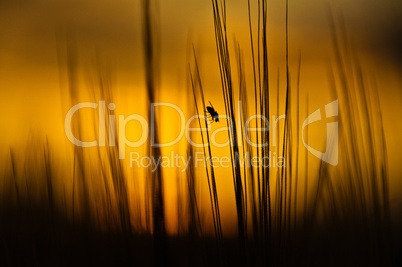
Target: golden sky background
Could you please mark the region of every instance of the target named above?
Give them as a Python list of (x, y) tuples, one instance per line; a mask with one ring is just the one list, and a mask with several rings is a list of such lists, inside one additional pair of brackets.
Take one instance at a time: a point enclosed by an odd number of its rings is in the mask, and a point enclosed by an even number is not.
[[(90, 88), (98, 55), (110, 70), (117, 112), (124, 114), (145, 113), (142, 102), (145, 98), (145, 81), (142, 33), (142, 18), (140, 1), (116, 0), (111, 1), (87, 0), (19, 1), (3, 0), (0, 4), (0, 137), (2, 167), (6, 167), (9, 146), (22, 150), (32, 132), (47, 135), (53, 147), (61, 151), (68, 150), (70, 146), (63, 133), (63, 118), (69, 108), (66, 96), (66, 75), (59, 66), (64, 62), (62, 57), (67, 35), (77, 46), (81, 89)], [(343, 16), (348, 35), (354, 44), (362, 66), (377, 82), (384, 120), (384, 128), (386, 136), (391, 184), (391, 202), (394, 207), (402, 207), (402, 201), (399, 194), (402, 190), (400, 159), (402, 128), (400, 121), (402, 96), (402, 1), (346, 0), (335, 1), (319, 0), (294, 1), (289, 0), (289, 25), (291, 77), (294, 83), (299, 50), (302, 56), (301, 83), (301, 99), (306, 99), (308, 91), (310, 102), (310, 112), (332, 101), (327, 73), (333, 54), (328, 18), (329, 7), (333, 11), (336, 21)], [(191, 42), (195, 45), (207, 99), (211, 100), (217, 110), (224, 111), (214, 36), (212, 6), (209, 0), (160, 0), (157, 10), (160, 54), (160, 100), (174, 103), (186, 110), (193, 105), (188, 103), (188, 67)], [(284, 77), (285, 33), (285, 1), (268, 1), (268, 22), (270, 77), (276, 77), (279, 68), (282, 85)], [(227, 1), (227, 10), (229, 41), (236, 37), (244, 53), (246, 68), (247, 86), (252, 89), (252, 76), (247, 7), (247, 1)], [(222, 205), (230, 206), (233, 200), (229, 192), (227, 197), (222, 196)], [(165, 120), (160, 131), (169, 133), (169, 120)], [(83, 101), (99, 101), (84, 96)], [(254, 3), (252, 7), (255, 15), (256, 7)], [(272, 85), (276, 85), (276, 79), (272, 79)], [(234, 208), (226, 212), (234, 212)]]

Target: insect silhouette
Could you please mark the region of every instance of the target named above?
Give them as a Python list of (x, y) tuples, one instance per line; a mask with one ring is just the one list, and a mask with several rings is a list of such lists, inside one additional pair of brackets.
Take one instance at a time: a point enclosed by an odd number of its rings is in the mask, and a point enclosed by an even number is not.
[(212, 122), (219, 122), (219, 115), (215, 109), (214, 108), (211, 102), (209, 101), (210, 104), (211, 105), (206, 107), (208, 113), (208, 117), (210, 118)]

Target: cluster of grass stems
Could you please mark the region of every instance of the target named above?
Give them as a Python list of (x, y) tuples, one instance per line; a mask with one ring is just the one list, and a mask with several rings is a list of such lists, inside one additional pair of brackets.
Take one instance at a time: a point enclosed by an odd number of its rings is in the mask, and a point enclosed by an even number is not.
[[(238, 69), (238, 85), (233, 82), (231, 55), (227, 36), (226, 1), (212, 0), (216, 46), (226, 118), (235, 118), (236, 111), (240, 110), (240, 121), (226, 120), (227, 125), (237, 219), (237, 223), (240, 258), (252, 264), (284, 265), (301, 260), (314, 263), (314, 240), (324, 233), (327, 242), (337, 242), (338, 235), (351, 232), (358, 236), (360, 249), (369, 262), (381, 263), (388, 260), (390, 219), (386, 147), (379, 100), (374, 78), (365, 75), (360, 65), (354, 48), (350, 45), (342, 18), (339, 28), (330, 17), (335, 56), (329, 72), (333, 96), (343, 103), (340, 107), (340, 149), (343, 153), (340, 163), (342, 168), (334, 169), (322, 160), (318, 170), (309, 170), (308, 152), (301, 156), (299, 123), (301, 116), (299, 87), (301, 76), (301, 55), (298, 61), (295, 89), (291, 88), (291, 77), (289, 61), (288, 4), (286, 0), (286, 84), (280, 88), (279, 79), (279, 68), (276, 89), (269, 74), (268, 51), (268, 4), (266, 0), (256, 0), (258, 11), (256, 31), (251, 11), (251, 4), (248, 0), (249, 29), (253, 71), (253, 90), (247, 89), (242, 50), (235, 40), (235, 58)], [(64, 202), (60, 205), (55, 200), (54, 171), (49, 144), (45, 141), (40, 159), (36, 156), (26, 158), (20, 173), (14, 150), (10, 150), (11, 171), (8, 175), (11, 190), (2, 195), (8, 205), (13, 198), (18, 208), (24, 202), (33, 203), (31, 180), (44, 185), (45, 190), (40, 189), (39, 206), (46, 206), (52, 214), (63, 209), (65, 217), (72, 218), (72, 223), (89, 228), (97, 225), (128, 234), (151, 233), (154, 238), (156, 263), (161, 265), (168, 260), (167, 250), (162, 170), (147, 172), (145, 182), (145, 211), (142, 213), (138, 194), (141, 189), (136, 185), (134, 194), (130, 194), (127, 175), (118, 159), (119, 148), (115, 133), (107, 132), (107, 151), (99, 148), (87, 152), (79, 147), (74, 147), (74, 156), (71, 198), (65, 196), (68, 192), (64, 189)], [(216, 176), (212, 162), (213, 148), (210, 143), (209, 123), (206, 114), (206, 104), (200, 71), (195, 50), (193, 48), (194, 64), (189, 66), (189, 75), (196, 114), (205, 114), (198, 117), (205, 160), (205, 171), (209, 192), (214, 230), (219, 252), (224, 241), (218, 196), (221, 189), (217, 187)], [(247, 154), (261, 158), (270, 156), (272, 132), (258, 130), (253, 138), (259, 146), (255, 149), (245, 141), (246, 133), (243, 125), (251, 112), (262, 116), (256, 123), (256, 127), (265, 128), (264, 118), (269, 118), (274, 114), (279, 115), (280, 108), (284, 108), (286, 118), (275, 134), (282, 139), (276, 153), (286, 159), (286, 164), (276, 168), (259, 167), (255, 168), (240, 164)], [(186, 234), (193, 237), (203, 236), (203, 222), (200, 218), (199, 197), (196, 190), (199, 174), (191, 163), (187, 172), (186, 191), (177, 190), (179, 217), (180, 228), (186, 229)], [(146, 82), (148, 104), (155, 102), (158, 88), (157, 53), (150, 1), (143, 0), (144, 47)], [(79, 103), (79, 93), (76, 52), (73, 43), (67, 43), (67, 77), (71, 104)], [(112, 91), (107, 71), (98, 63), (96, 88), (93, 93), (107, 103), (113, 102)], [(84, 138), (80, 130), (84, 124), (84, 118), (79, 118), (72, 127), (78, 131), (78, 138)], [(161, 150), (148, 144), (147, 154), (156, 157), (161, 155)], [(190, 161), (196, 150), (189, 144), (187, 154)], [(305, 115), (309, 115), (309, 104), (306, 96)], [(108, 120), (105, 127), (114, 129), (113, 125)], [(253, 110), (248, 105), (250, 96), (253, 101)], [(97, 185), (92, 182), (95, 178), (102, 183)], [(162, 129), (156, 129), (156, 140)], [(280, 99), (282, 89), (286, 98)], [(107, 110), (107, 118), (114, 112)], [(145, 216), (145, 228), (141, 217)], [(185, 198), (185, 204), (178, 203)], [(332, 244), (326, 244), (335, 251)], [(73, 202), (66, 204), (68, 198)], [(128, 238), (126, 245), (131, 246)]]
[[(329, 243), (339, 234), (343, 236), (345, 229), (354, 229), (356, 236), (364, 236), (361, 241), (362, 250), (367, 261), (380, 263), (389, 260), (389, 200), (386, 160), (386, 147), (380, 106), (375, 80), (366, 78), (360, 65), (356, 49), (350, 46), (343, 20), (339, 17), (340, 27), (336, 27), (331, 11), (328, 13), (334, 47), (334, 62), (329, 63), (329, 75), (334, 99), (339, 99), (340, 107), (340, 134), (341, 168), (333, 169), (322, 160), (315, 175), (309, 174), (308, 154), (307, 149), (304, 156), (305, 167), (302, 175), (300, 167), (303, 158), (300, 154), (300, 100), (301, 54), (299, 54), (295, 88), (291, 89), (290, 69), (289, 64), (288, 1), (286, 1), (286, 17), (285, 70), (286, 80), (283, 102), (280, 98), (279, 69), (276, 92), (276, 115), (279, 116), (280, 107), (284, 107), (285, 117), (282, 129), (277, 128), (276, 136), (282, 136), (282, 143), (276, 148), (279, 155), (286, 159), (286, 164), (276, 168), (267, 168), (262, 165), (251, 169), (246, 165), (241, 166), (239, 161), (245, 158), (246, 153), (262, 158), (270, 156), (272, 132), (262, 131), (256, 132), (254, 139), (258, 147), (254, 150), (245, 140), (247, 134), (244, 130), (244, 119), (249, 117), (247, 93), (254, 92), (254, 113), (260, 115), (261, 120), (257, 120), (257, 127), (265, 128), (264, 118), (270, 118), (275, 112), (271, 107), (274, 102), (271, 98), (275, 91), (269, 78), (267, 23), (267, 1), (263, 0), (256, 1), (258, 6), (257, 34), (253, 30), (250, 1), (248, 7), (254, 90), (247, 90), (245, 77), (243, 57), (239, 43), (234, 42), (235, 57), (238, 69), (238, 86), (234, 85), (227, 34), (226, 13), (226, 1), (212, 0), (217, 54), (221, 79), (221, 85), (228, 131), (237, 217), (238, 239), (244, 255), (266, 264), (281, 265), (288, 263), (298, 255), (301, 244), (308, 246), (323, 225), (334, 232), (330, 235)], [(218, 198), (212, 162), (206, 172), (211, 194), (211, 206), (217, 239), (221, 238)], [(205, 100), (196, 56), (194, 51), (195, 70), (190, 75), (197, 83), (192, 82), (196, 110), (200, 115), (195, 88), (200, 88), (201, 102), (205, 112)], [(207, 121), (205, 121), (207, 139), (205, 143), (208, 149), (208, 159), (212, 157), (209, 143)], [(262, 249), (258, 252), (250, 251), (250, 242)], [(241, 118), (239, 123), (234, 119), (236, 109), (240, 110)], [(309, 104), (307, 95), (306, 114), (307, 119)], [(304, 184), (304, 189), (299, 188), (300, 179)], [(305, 135), (308, 139), (308, 126)], [(298, 197), (301, 192), (305, 197)], [(240, 104), (236, 107), (237, 98)], [(201, 122), (199, 126), (202, 132)]]

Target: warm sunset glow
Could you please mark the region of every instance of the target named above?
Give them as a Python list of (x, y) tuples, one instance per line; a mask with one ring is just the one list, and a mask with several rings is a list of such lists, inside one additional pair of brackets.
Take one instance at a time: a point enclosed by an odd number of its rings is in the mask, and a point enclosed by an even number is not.
[[(0, 210), (6, 220), (0, 224), (4, 253), (0, 254), (0, 264), (57, 265), (65, 260), (50, 255), (48, 261), (41, 261), (38, 245), (30, 242), (40, 236), (55, 246), (66, 247), (84, 240), (92, 240), (80, 245), (97, 254), (101, 251), (127, 249), (127, 259), (140, 265), (191, 264), (193, 256), (203, 258), (199, 264), (279, 265), (310, 264), (370, 263), (392, 265), (398, 261), (394, 254), (401, 242), (391, 242), (390, 236), (400, 237), (402, 174), (398, 155), (402, 148), (401, 99), (401, 4), (397, 1), (340, 0), (270, 1), (261, 0), (223, 1), (180, 0), (104, 1), (3, 1), (0, 5), (0, 107), (1, 147)], [(334, 241), (361, 247), (352, 263), (349, 256), (333, 260), (350, 248), (325, 243)], [(114, 256), (105, 256), (94, 260), (106, 265)], [(152, 252), (135, 250), (141, 243)], [(194, 253), (200, 245), (213, 248)], [(191, 250), (186, 240), (197, 240)], [(225, 250), (238, 254), (238, 258), (229, 256)], [(73, 256), (72, 263), (87, 256)], [(270, 166), (258, 165), (263, 158)], [(16, 259), (19, 254), (27, 256), (22, 261)], [(309, 255), (317, 248), (320, 256)], [(49, 254), (59, 255), (50, 249)], [(132, 258), (142, 254), (137, 261)]]

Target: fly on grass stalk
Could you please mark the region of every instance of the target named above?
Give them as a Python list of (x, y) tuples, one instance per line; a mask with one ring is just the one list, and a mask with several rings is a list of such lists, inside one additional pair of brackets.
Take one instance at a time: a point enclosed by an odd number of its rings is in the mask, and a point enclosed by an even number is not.
[[(206, 131), (206, 144), (208, 151), (209, 159), (208, 163), (204, 139), (202, 131), (202, 124), (198, 115), (198, 121), (201, 132), (204, 154), (208, 185), (209, 187), (210, 198), (212, 209), (213, 217), (215, 232), (217, 239), (219, 245), (222, 240), (222, 229), (220, 215), (219, 207), (219, 203), (216, 184), (215, 175), (212, 159), (212, 153), (210, 144), (208, 119), (205, 113), (206, 108), (203, 89), (199, 71), (198, 64), (194, 48), (193, 47), (193, 51), (195, 63), (195, 68), (197, 83), (195, 84), (190, 70), (190, 74), (193, 90), (194, 100), (196, 107), (197, 114), (199, 114), (197, 99), (197, 95), (195, 89), (197, 85), (199, 89), (201, 96), (202, 107), (204, 111), (204, 119)], [(209, 165), (209, 170), (207, 169)]]
[(236, 208), (237, 213), (238, 231), (238, 235), (241, 246), (244, 252), (245, 244), (245, 228), (244, 217), (245, 219), (244, 210), (244, 199), (243, 186), (240, 167), (239, 148), (236, 122), (232, 121), (235, 116), (235, 109), (234, 104), (235, 104), (232, 80), (231, 68), (226, 29), (226, 1), (220, 2), (221, 6), (220, 8), (217, 0), (212, 0), (215, 32), (215, 41), (217, 49), (222, 89), (225, 106), (226, 115), (232, 122), (227, 121), (229, 144), (230, 142), (230, 150), (233, 173)]

